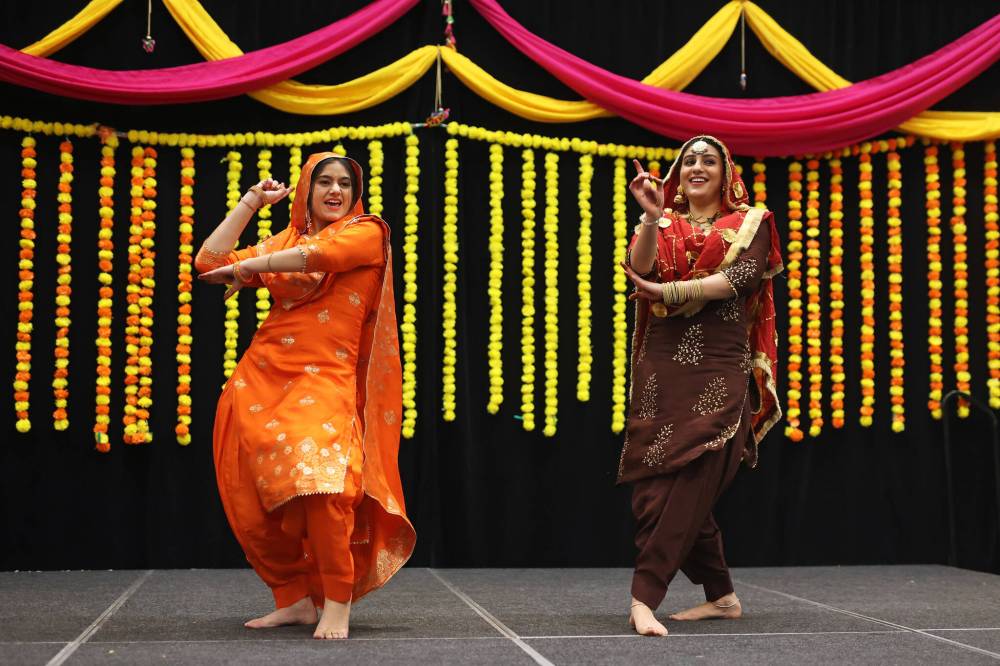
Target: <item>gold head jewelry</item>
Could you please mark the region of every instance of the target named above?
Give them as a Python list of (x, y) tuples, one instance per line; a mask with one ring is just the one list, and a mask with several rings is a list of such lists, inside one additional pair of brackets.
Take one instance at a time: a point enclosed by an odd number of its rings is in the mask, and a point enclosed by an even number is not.
[(674, 204), (679, 206), (684, 204), (686, 200), (686, 197), (682, 186), (678, 186), (676, 194), (674, 198)]
[(698, 155), (702, 155), (706, 153), (710, 146), (706, 141), (700, 139), (690, 146), (690, 152)]

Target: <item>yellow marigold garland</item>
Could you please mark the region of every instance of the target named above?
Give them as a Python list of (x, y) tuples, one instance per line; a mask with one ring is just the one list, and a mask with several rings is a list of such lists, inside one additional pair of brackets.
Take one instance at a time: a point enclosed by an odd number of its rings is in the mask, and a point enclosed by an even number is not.
[(627, 353), (627, 279), (619, 264), (625, 261), (628, 245), (628, 228), (626, 216), (626, 193), (628, 183), (626, 177), (625, 158), (619, 157), (614, 161), (613, 194), (613, 307), (612, 393), (612, 417), (611, 430), (616, 434), (621, 432), (626, 425), (627, 375), (628, 364)]
[(934, 419), (940, 419), (942, 414), (941, 405), (943, 390), (943, 351), (942, 269), (942, 261), (940, 243), (942, 230), (941, 226), (940, 187), (940, 168), (938, 160), (938, 145), (927, 145), (925, 149), (926, 215), (927, 238), (926, 247), (928, 266), (928, 290), (929, 308), (928, 341), (930, 380), (929, 385), (928, 407)]
[[(954, 308), (955, 359), (954, 366), (957, 389), (966, 393), (971, 391), (971, 376), (969, 371), (968, 330), (968, 286), (967, 241), (965, 217), (966, 211), (966, 175), (964, 146), (960, 143), (952, 143), (953, 185), (953, 215), (950, 221), (953, 242)], [(961, 419), (969, 416), (969, 406), (967, 401), (961, 398), (958, 402), (958, 413)]]
[(487, 410), (490, 414), (497, 414), (503, 401), (503, 374), (502, 351), (503, 313), (502, 292), (503, 258), (504, 249), (503, 240), (504, 227), (503, 206), (504, 187), (503, 182), (503, 147), (498, 144), (491, 144), (489, 149), (490, 169), (489, 181), (490, 197), (490, 234), (489, 245), (490, 259), (488, 295), (490, 305), (488, 359), (489, 395)]
[(545, 246), (545, 422), (543, 434), (548, 437), (554, 436), (557, 428), (558, 402), (558, 276), (559, 237), (558, 200), (558, 171), (559, 155), (549, 151), (545, 157), (546, 203), (544, 218)]
[(36, 236), (34, 222), (37, 192), (35, 138), (26, 135), (21, 141), (22, 175), (21, 207), (19, 213), (20, 221), (19, 262), (18, 327), (16, 347), (16, 372), (13, 386), (14, 390), (15, 410), (17, 417), (16, 428), (18, 432), (25, 433), (31, 430), (30, 413), (31, 348), (33, 325), (34, 248)]
[(442, 406), (444, 421), (451, 421), (455, 420), (456, 398), (456, 379), (455, 372), (457, 356), (456, 351), (457, 345), (456, 332), (457, 310), (456, 301), (458, 252), (459, 248), (457, 223), (458, 219), (458, 139), (450, 138), (446, 141), (445, 152), (445, 191), (443, 236), (444, 269), (443, 304), (442, 319), (444, 346), (442, 368)]
[[(224, 342), (224, 377), (228, 380), (237, 366), (237, 350), (239, 339), (239, 293), (225, 301)], [(237, 151), (229, 151), (227, 155), (227, 213), (232, 212), (238, 204), (243, 194), (240, 181), (242, 172), (241, 154)]]
[(1000, 225), (998, 221), (997, 176), (997, 162), (996, 145), (994, 141), (987, 141), (984, 146), (984, 205), (986, 241), (987, 322), (989, 378), (988, 382), (989, 402), (992, 409), (1000, 409)]
[(521, 347), (522, 365), (521, 388), (521, 417), (524, 430), (533, 431), (535, 426), (534, 417), (535, 347), (534, 335), (535, 295), (535, 200), (536, 178), (534, 152), (531, 148), (522, 151), (522, 188), (521, 192), (522, 210), (522, 262), (521, 266), (522, 282), (522, 326)]
[(301, 175), (302, 153), (301, 145), (292, 145), (289, 150), (289, 182), (290, 192), (288, 196), (288, 200), (289, 215), (291, 212), (292, 206), (294, 201), (297, 184)]
[(382, 142), (378, 140), (373, 140), (368, 143), (369, 153), (369, 167), (368, 188), (369, 204), (368, 209), (371, 214), (381, 216), (383, 208), (382, 188), (384, 156)]
[(800, 425), (802, 377), (801, 367), (803, 346), (802, 341), (803, 326), (802, 315), (802, 276), (801, 265), (803, 256), (802, 209), (802, 164), (798, 161), (794, 161), (789, 164), (789, 193), (788, 212), (789, 222), (788, 245), (788, 306), (789, 310), (788, 355), (788, 406), (786, 436), (794, 441), (802, 441), (803, 435)]
[(809, 379), (810, 384), (809, 397), (810, 436), (815, 437), (820, 434), (823, 424), (822, 401), (823, 378), (822, 371), (822, 337), (821, 329), (822, 317), (820, 301), (820, 270), (821, 254), (819, 238), (820, 231), (819, 218), (820, 199), (819, 184), (819, 159), (809, 159), (806, 164), (807, 171), (806, 178), (807, 197), (806, 206), (806, 267), (807, 321), (806, 333)]
[(752, 170), (754, 174), (753, 182), (752, 186), (754, 194), (754, 206), (760, 208), (766, 208), (767, 195), (766, 190), (766, 165), (763, 158), (757, 157), (752, 165)]
[(95, 412), (94, 434), (96, 450), (105, 454), (111, 449), (108, 431), (110, 420), (111, 349), (113, 289), (113, 250), (114, 206), (115, 150), (119, 141), (113, 133), (105, 136), (101, 151), (99, 201), (100, 228), (98, 234), (98, 276), (99, 290), (96, 349), (97, 353)]
[(72, 266), (71, 261), (72, 221), (73, 144), (68, 140), (60, 142), (60, 174), (57, 199), (59, 203), (58, 210), (57, 261), (58, 265), (55, 310), (55, 329), (54, 372), (52, 384), (55, 408), (53, 413), (54, 427), (56, 431), (64, 431), (70, 426), (66, 409), (68, 400), (69, 336), (71, 322)]
[(408, 134), (405, 140), (406, 149), (405, 166), (406, 180), (403, 257), (403, 313), (401, 326), (402, 342), (402, 401), (403, 407), (402, 436), (408, 439), (414, 437), (417, 414), (416, 403), (416, 344), (417, 340), (416, 321), (418, 237), (419, 207), (417, 197), (419, 190), (419, 140), (416, 135)]
[[(271, 237), (272, 233), (272, 208), (270, 204), (261, 207), (257, 214), (257, 233), (258, 243)], [(265, 286), (255, 289), (257, 329), (259, 328), (268, 317), (271, 303), (269, 291)], [(272, 161), (271, 163), (272, 152), (268, 149), (262, 149), (258, 154), (258, 174), (261, 181), (271, 178)]]
[(577, 244), (578, 256), (577, 286), (578, 296), (578, 354), (577, 377), (577, 399), (582, 402), (589, 402), (593, 359), (591, 273), (593, 260), (592, 255), (592, 209), (591, 205), (593, 172), (593, 159), (591, 155), (581, 155), (579, 166), (579, 188), (578, 201), (580, 218)]
[(177, 407), (177, 422), (174, 430), (178, 444), (187, 446), (191, 441), (190, 428), (192, 420), (191, 379), (191, 350), (193, 342), (191, 325), (192, 321), (192, 293), (194, 242), (193, 230), (194, 220), (194, 202), (193, 198), (195, 171), (194, 150), (190, 148), (181, 148), (180, 188), (178, 302), (176, 359), (178, 364)]
[(843, 427), (845, 420), (844, 402), (845, 392), (845, 379), (843, 349), (844, 323), (843, 317), (844, 301), (843, 252), (843, 172), (842, 163), (839, 157), (834, 156), (828, 161), (830, 172), (830, 252), (830, 338), (831, 420), (833, 427), (838, 429)]
[(903, 139), (891, 139), (887, 142), (887, 172), (888, 200), (887, 213), (889, 306), (890, 370), (890, 397), (892, 417), (892, 430), (898, 433), (903, 431), (905, 426), (904, 366), (905, 365), (903, 331), (902, 263), (903, 259), (902, 244), (902, 221), (900, 215), (902, 179), (901, 164), (898, 148), (905, 143)]
[(874, 409), (874, 270), (873, 256), (874, 242), (873, 234), (874, 222), (873, 215), (872, 172), (871, 153), (878, 148), (877, 144), (865, 143), (860, 147), (859, 162), (860, 254), (861, 277), (862, 317), (860, 342), (862, 375), (861, 384), (862, 401), (860, 411), (860, 424), (865, 427), (871, 426)]

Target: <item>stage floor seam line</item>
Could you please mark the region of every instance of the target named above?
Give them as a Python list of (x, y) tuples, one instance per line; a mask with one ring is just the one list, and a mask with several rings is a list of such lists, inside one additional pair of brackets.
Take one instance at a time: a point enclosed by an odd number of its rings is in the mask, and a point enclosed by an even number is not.
[(998, 653), (930, 633), (929, 630), (923, 630), (866, 615), (819, 602), (762, 586), (734, 580), (735, 583), (788, 598), (793, 600), (805, 602), (828, 610), (913, 633), (919, 635), (969, 651), (974, 652), (988, 656), (996, 660), (1000, 660), (1000, 653)]
[(428, 568), (428, 572), (488, 623), (504, 636), (513, 642), (534, 661), (541, 666), (554, 666), (554, 664), (532, 647), (523, 641), (521, 637), (474, 600), (444, 578), (434, 568)]
[(153, 574), (155, 570), (151, 569), (144, 573), (119, 595), (117, 599), (106, 609), (79, 635), (72, 641), (68, 643), (54, 656), (47, 662), (46, 666), (59, 666), (63, 663), (95, 634), (112, 615), (125, 604), (128, 600)]

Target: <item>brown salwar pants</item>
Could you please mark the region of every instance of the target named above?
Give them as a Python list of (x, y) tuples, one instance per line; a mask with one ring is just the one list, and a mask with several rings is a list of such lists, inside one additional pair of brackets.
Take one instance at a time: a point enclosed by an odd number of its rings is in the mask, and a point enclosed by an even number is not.
[(721, 450), (708, 451), (675, 473), (634, 481), (632, 493), (632, 510), (637, 523), (635, 541), (638, 551), (631, 589), (632, 596), (654, 610), (660, 605), (674, 576), (679, 569), (695, 584), (704, 585), (706, 600), (713, 601), (734, 591), (724, 555), (721, 533), (712, 514), (712, 508), (733, 479), (740, 465), (746, 438), (751, 436), (749, 406), (745, 406), (739, 431)]

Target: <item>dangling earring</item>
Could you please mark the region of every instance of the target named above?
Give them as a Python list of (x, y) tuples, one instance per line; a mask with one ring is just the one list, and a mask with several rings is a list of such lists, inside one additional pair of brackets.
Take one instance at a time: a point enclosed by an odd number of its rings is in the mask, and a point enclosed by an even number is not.
[(682, 186), (678, 186), (676, 194), (673, 201), (676, 206), (684, 205), (686, 198)]
[(309, 210), (307, 209), (305, 217), (305, 222), (306, 230), (307, 234), (312, 235), (312, 230), (311, 215)]

